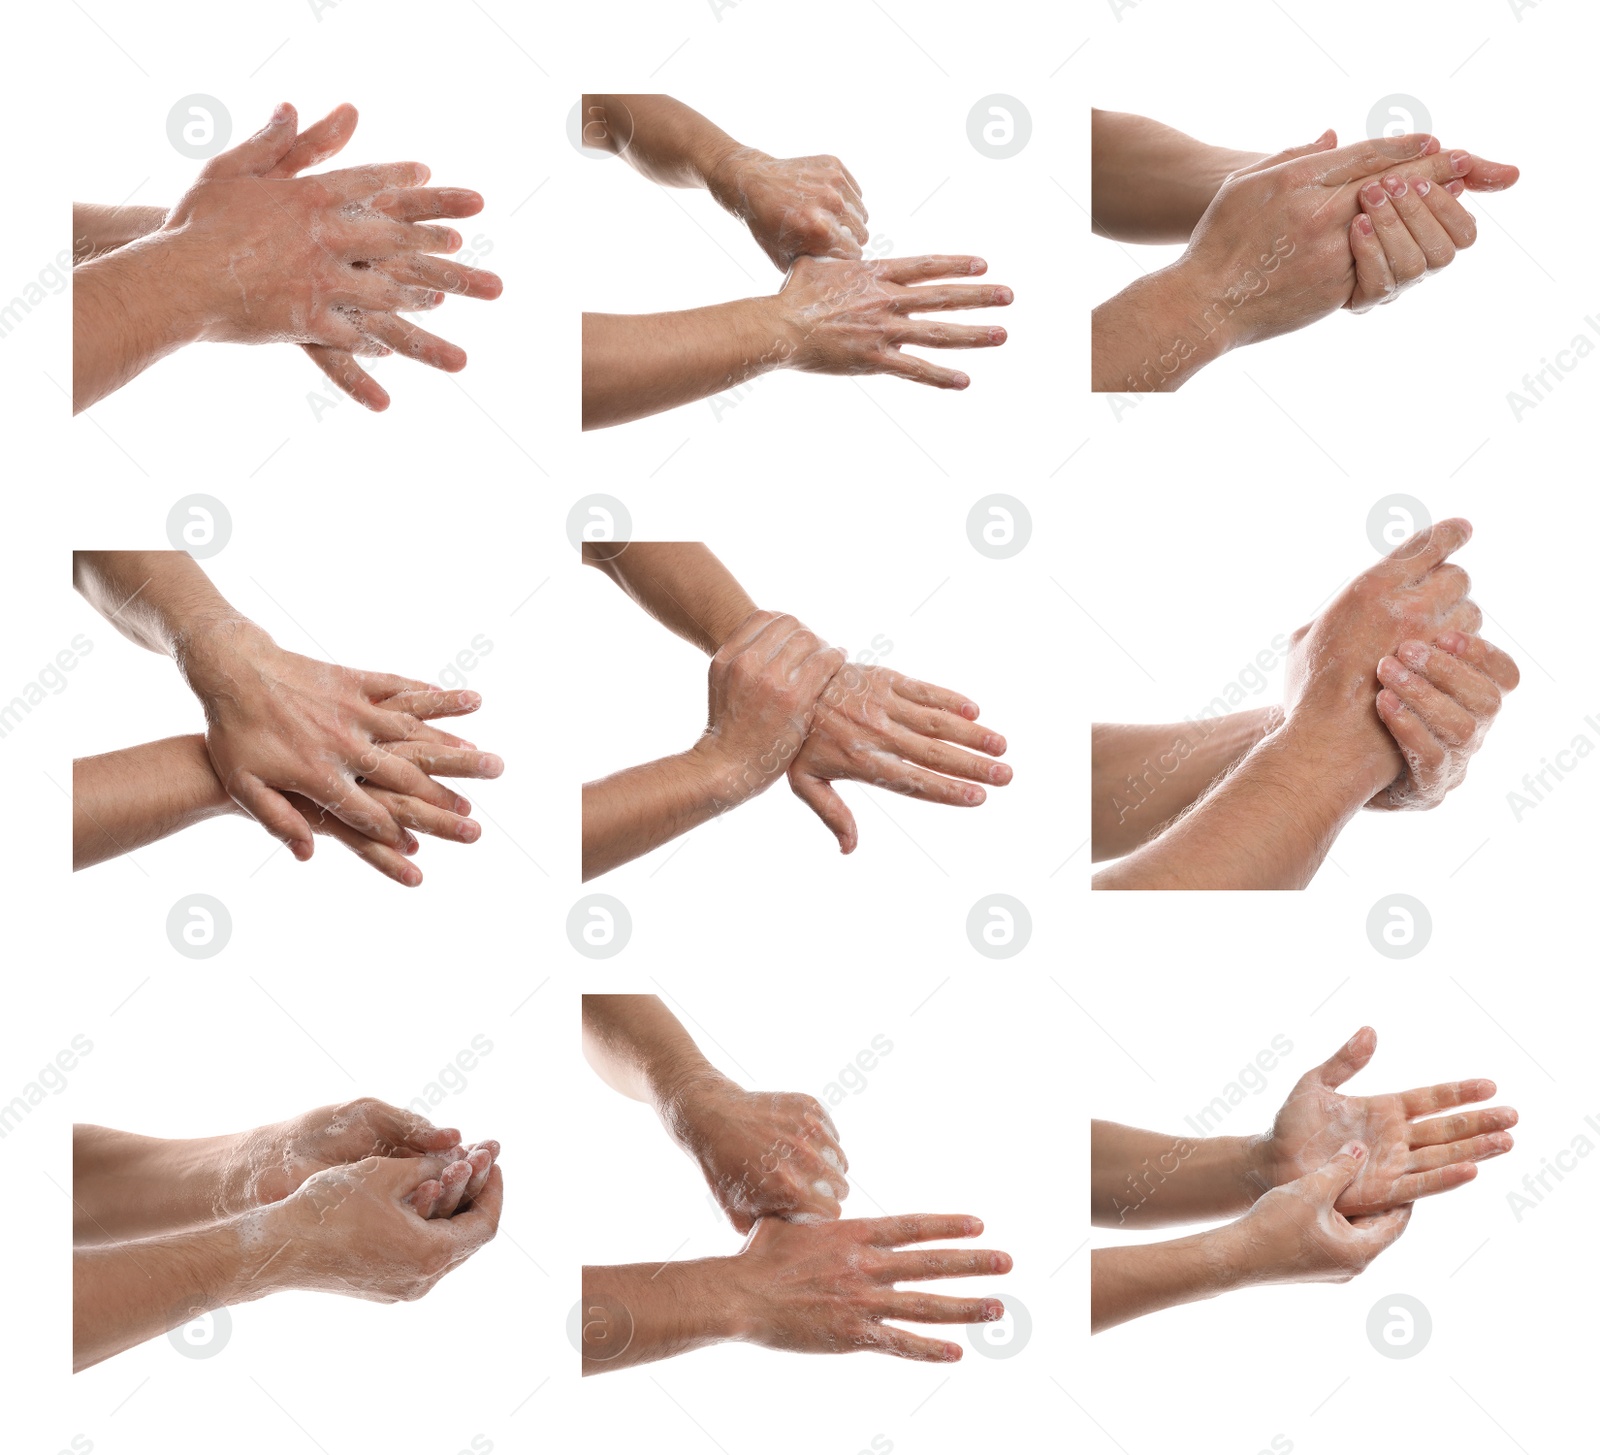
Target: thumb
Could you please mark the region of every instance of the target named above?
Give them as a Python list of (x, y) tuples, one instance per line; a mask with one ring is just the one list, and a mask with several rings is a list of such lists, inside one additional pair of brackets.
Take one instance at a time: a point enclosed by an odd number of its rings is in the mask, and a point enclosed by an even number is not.
[(1371, 1027), (1363, 1027), (1317, 1069), (1316, 1074), (1322, 1085), (1330, 1089), (1339, 1087), (1369, 1063), (1376, 1047), (1376, 1034)]
[(314, 849), (312, 829), (307, 821), (285, 798), (253, 775), (244, 775), (229, 787), (231, 794), (244, 810), (258, 821), (273, 836), (285, 844), (297, 860), (304, 862), (311, 857)]
[(206, 164), (204, 174), (208, 179), (262, 177), (272, 171), (290, 150), (296, 139), (296, 110), (290, 103), (281, 103), (263, 128), (240, 144), (217, 155)]
[(841, 853), (848, 855), (857, 847), (858, 835), (855, 820), (851, 811), (830, 783), (822, 779), (799, 773), (792, 773), (790, 780), (792, 790), (822, 821), (834, 834), (838, 841)]
[(1361, 1142), (1351, 1141), (1309, 1177), (1318, 1201), (1330, 1210), (1347, 1188), (1355, 1181), (1363, 1166), (1367, 1155), (1367, 1148)]

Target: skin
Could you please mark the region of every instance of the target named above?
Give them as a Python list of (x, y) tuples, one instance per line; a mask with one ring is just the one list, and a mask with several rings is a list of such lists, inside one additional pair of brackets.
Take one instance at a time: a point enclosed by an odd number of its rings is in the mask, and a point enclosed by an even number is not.
[(1006, 342), (1006, 329), (993, 325), (969, 326), (918, 319), (910, 315), (1010, 305), (1014, 296), (1008, 287), (939, 282), (986, 273), (987, 263), (971, 256), (926, 256), (872, 261), (797, 258), (778, 294), (674, 313), (649, 315), (583, 315), (583, 423), (585, 430), (620, 424), (698, 400), (778, 369), (837, 375), (889, 374), (934, 387), (961, 390), (969, 386), (970, 376), (903, 352), (908, 345), (939, 349), (995, 347)]
[(1153, 1312), (1248, 1287), (1301, 1282), (1347, 1282), (1359, 1274), (1403, 1233), (1412, 1213), (1409, 1203), (1380, 1213), (1348, 1217), (1337, 1209), (1339, 1199), (1360, 1174), (1368, 1149), (1352, 1141), (1316, 1170), (1265, 1193), (1241, 1219), (1222, 1227), (1180, 1239), (1137, 1247), (1093, 1250), (1091, 1268), (1091, 1332), (1096, 1333)]
[[(452, 1152), (370, 1156), (312, 1172), (281, 1200), (240, 1212), (128, 1239), (75, 1245), (73, 1254), (74, 1370), (81, 1370), (214, 1310), (291, 1289), (335, 1292), (380, 1302), (417, 1299), (495, 1236), (504, 1191), (494, 1143), (481, 1143), (461, 1157)], [(127, 1173), (149, 1149), (112, 1146), (102, 1129), (95, 1148), (85, 1151), (92, 1169), (97, 1157)], [(181, 1166), (193, 1161), (192, 1143), (173, 1156)], [(158, 1151), (151, 1175), (160, 1176), (162, 1156)]]
[[(244, 813), (216, 776), (202, 734), (177, 737), (73, 761), (73, 866), (75, 871), (126, 854), (216, 816)], [(454, 842), (471, 843), (481, 837), (481, 826), (470, 817), (471, 803), (458, 795), (449, 810), (403, 794), (369, 786), (368, 792), (408, 831), (398, 850), (366, 837), (299, 795), (287, 795), (288, 804), (318, 833), (335, 839), (380, 873), (410, 888), (420, 885), (423, 875), (409, 859), (420, 847), (411, 830)], [(431, 775), (482, 777), (485, 756), (462, 739), (452, 743), (400, 742), (389, 747)]]
[[(235, 802), (303, 861), (313, 855), (313, 816), (330, 815), (355, 832), (399, 853), (411, 842), (404, 819), (419, 817), (404, 802), (376, 798), (376, 789), (450, 813), (461, 813), (458, 794), (429, 777), (428, 762), (462, 762), (444, 750), (461, 748), (463, 742), (428, 725), (424, 719), (474, 712), (482, 700), (474, 692), (445, 692), (417, 680), (344, 668), (287, 652), (222, 598), (191, 556), (170, 552), (74, 552), (74, 585), (130, 641), (171, 656), (206, 712), (206, 748), (217, 777)], [(478, 776), (497, 777), (504, 764), (486, 753), (475, 764)], [(309, 814), (292, 801), (298, 796), (313, 805)]]
[[(1465, 573), (1447, 559), (1471, 537), (1468, 522), (1452, 519), (1420, 532), (1346, 586), (1315, 621), (1294, 632), (1287, 664), (1283, 717), (1171, 825), (1095, 876), (1095, 888), (1302, 888), (1311, 879), (1342, 829), (1361, 808), (1432, 808), (1457, 784), (1519, 674), (1510, 656), (1473, 635), (1483, 621)], [(1407, 667), (1395, 654), (1402, 651), (1421, 668)]]
[(400, 314), (438, 307), (447, 294), (494, 299), (502, 290), (498, 277), (434, 257), (460, 249), (460, 233), (431, 221), (475, 215), (483, 206), (481, 195), (462, 189), (426, 187), (428, 168), (414, 162), (378, 165), (300, 176), (344, 148), (357, 123), (354, 107), (342, 106), (306, 131), (297, 133), (295, 108), (283, 104), (259, 133), (207, 162), (193, 185), (171, 210), (74, 207), (74, 413), (124, 386), (156, 360), (194, 341), (299, 344), (334, 383), (372, 410), (387, 408), (388, 396), (354, 360), (395, 352), (453, 373), (466, 365), (462, 350), (400, 318)]
[[(1338, 149), (1332, 130), (1311, 144), (1260, 157), (1207, 147), (1142, 118), (1096, 117), (1095, 142), (1107, 155), (1096, 158), (1095, 226), (1105, 236), (1188, 244), (1179, 262), (1145, 276), (1095, 311), (1092, 374), (1096, 391), (1175, 390), (1221, 353), (1303, 327), (1341, 308), (1364, 312), (1446, 265), (1476, 238), (1476, 225), (1457, 199), (1464, 190), (1500, 190), (1516, 183), (1518, 168), (1440, 149), (1437, 139), (1420, 134), (1366, 141)], [(1148, 197), (1132, 196), (1146, 181), (1139, 168), (1147, 163), (1152, 173)]]
[(674, 1141), (697, 1163), (719, 1205), (741, 1235), (749, 1233), (758, 1218), (773, 1216), (805, 1221), (838, 1219), (842, 1199), (848, 1196), (847, 1161), (831, 1118), (816, 1099), (803, 1094), (748, 1092), (713, 1067), (659, 997), (637, 995), (583, 996), (583, 1042), (586, 1059), (609, 1086), (653, 1108)]
[[(842, 852), (853, 852), (858, 839), (854, 818), (831, 784), (847, 777), (933, 802), (970, 807), (984, 802), (983, 783), (1001, 787), (1011, 780), (1010, 766), (988, 762), (975, 754), (997, 756), (1006, 750), (1005, 738), (977, 725), (978, 707), (963, 696), (878, 666), (844, 662), (842, 654), (831, 654), (835, 667), (809, 704), (803, 731), (795, 737), (793, 710), (785, 709), (731, 757), (725, 750), (732, 738), (705, 734), (691, 750), (584, 785), (584, 874), (585, 880), (649, 851), (765, 789), (779, 772), (788, 771), (791, 788), (834, 834)], [(754, 603), (723, 564), (702, 543), (585, 543), (583, 561), (606, 574), (664, 626), (713, 657), (713, 671), (734, 633), (758, 616)], [(757, 695), (793, 690), (757, 674), (732, 676), (728, 683), (754, 687)], [(717, 713), (719, 699), (714, 688), (710, 711)], [(753, 703), (746, 715), (763, 712)]]
[(911, 1216), (801, 1224), (768, 1217), (757, 1222), (743, 1250), (734, 1257), (654, 1264), (583, 1268), (583, 1351), (585, 1376), (659, 1360), (713, 1344), (735, 1340), (793, 1352), (838, 1354), (870, 1350), (912, 1360), (953, 1363), (963, 1357), (960, 1344), (911, 1333), (885, 1320), (939, 1324), (991, 1322), (1004, 1316), (1004, 1306), (994, 1298), (960, 1298), (897, 1290), (896, 1283), (1010, 1272), (1013, 1260), (1006, 1252), (945, 1249), (901, 1251), (906, 1245), (977, 1236), (984, 1229), (979, 1219), (957, 1215)]
[(1338, 1051), (1299, 1078), (1266, 1132), (1251, 1136), (1198, 1138), (1150, 1132), (1100, 1120), (1091, 1123), (1091, 1221), (1097, 1226), (1136, 1230), (1241, 1215), (1270, 1191), (1318, 1170), (1349, 1141), (1360, 1141), (1368, 1150), (1356, 1177), (1339, 1195), (1336, 1208), (1348, 1217), (1380, 1212), (1458, 1188), (1476, 1177), (1476, 1163), (1510, 1152), (1518, 1113), (1507, 1106), (1460, 1111), (1495, 1094), (1494, 1082), (1481, 1079), (1441, 1083), (1404, 1092), (1366, 1097), (1346, 1096), (1337, 1089), (1369, 1064), (1377, 1045), (1376, 1032), (1364, 1026)]

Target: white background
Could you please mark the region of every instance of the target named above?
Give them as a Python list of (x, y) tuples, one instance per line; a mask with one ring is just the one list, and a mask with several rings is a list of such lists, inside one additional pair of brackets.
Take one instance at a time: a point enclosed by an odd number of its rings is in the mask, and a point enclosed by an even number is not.
[[(190, 349), (69, 425), (69, 297), (52, 294), (0, 343), (12, 447), (13, 548), (0, 691), (8, 699), (82, 629), (96, 649), (0, 749), (11, 792), (12, 1011), (0, 1032), (5, 1098), (79, 1032), (97, 1047), (69, 1085), (4, 1140), (30, 1192), (14, 1210), (12, 1445), (140, 1453), (212, 1437), (241, 1449), (532, 1448), (538, 1441), (675, 1448), (968, 1449), (978, 1438), (1109, 1451), (1257, 1451), (1281, 1431), (1303, 1451), (1450, 1439), (1468, 1449), (1556, 1449), (1583, 1347), (1566, 1332), (1592, 1297), (1593, 1160), (1518, 1225), (1504, 1194), (1600, 1111), (1587, 1049), (1594, 759), (1518, 825), (1504, 795), (1600, 708), (1579, 594), (1594, 524), (1587, 419), (1600, 369), (1591, 359), (1517, 425), (1504, 396), (1592, 314), (1582, 115), (1594, 22), (1571, 7), (1407, 7), (1333, 29), (1308, 5), (992, 7), (821, 4), (795, 12), (685, 0), (622, 9), (374, 6), (97, 6), (31, 11), (11, 50), (25, 224), (0, 241), (0, 293), (19, 292), (64, 245), (67, 199), (169, 201), (195, 170), (165, 140), (167, 110), (193, 91), (222, 96), (242, 137), (286, 98), (309, 120), (348, 98), (364, 115), (346, 162), (417, 158), (489, 202), (462, 230), (507, 286), (497, 303), (452, 300), (429, 321), (471, 356), (458, 377), (379, 360), (392, 410), (313, 409), (322, 378), (295, 350)], [(736, 1348), (581, 1384), (564, 1329), (583, 1259), (724, 1243), (686, 1163), (579, 1061), (578, 989), (667, 989), (767, 1084), (812, 1090), (876, 1031), (907, 1025), (882, 1073), (841, 1118), (855, 1168), (878, 1202), (976, 1210), (1019, 1262), (1007, 1282), (1035, 1313), (1034, 1341), (1014, 1360), (965, 1359), (941, 1387), (926, 1369), (867, 1358), (803, 1363)], [(1357, 821), (1306, 896), (1089, 896), (1082, 761), (1092, 718), (1182, 717), (1371, 558), (1366, 512), (1395, 490), (1478, 526), (1462, 560), (1525, 675), (1466, 786), (1436, 815)], [(477, 846), (424, 845), (422, 889), (404, 892), (326, 841), (299, 867), (240, 822), (210, 824), (75, 879), (65, 869), (69, 757), (198, 726), (176, 674), (102, 625), (66, 585), (71, 546), (160, 547), (170, 504), (196, 490), (228, 501), (236, 534), (208, 569), (230, 597), (299, 651), (426, 677), (481, 631), (494, 640), (470, 737), (507, 758)], [(289, 1296), (240, 1309), (230, 1348), (200, 1364), (157, 1342), (70, 1379), (65, 1221), (72, 1119), (175, 1135), (252, 1125), (363, 1091), (404, 1103), (480, 1031), (497, 1047), (450, 1109), (467, 1134), (505, 1142), (504, 1236), (415, 1307)], [(1441, 137), (1524, 167), (1515, 191), (1479, 200), (1479, 246), (1392, 310), (1344, 318), (1219, 362), (1181, 392), (1122, 413), (1087, 393), (1087, 308), (1135, 276), (1128, 256), (1087, 230), (1087, 107), (1142, 110), (1209, 140), (1266, 148), (1361, 128), (1375, 99), (1399, 90), (1425, 97)], [(1372, 1088), (1487, 1073), (1524, 1115), (1517, 1151), (1432, 1208), (1368, 1276), (1341, 1289), (1267, 1290), (1085, 1335), (1084, 1120), (1095, 1113), (1173, 1130), (1280, 1031), (1298, 1052), (1240, 1125), (1365, 1020), (1381, 1033)], [(590, 492), (624, 499), (641, 537), (707, 540), (755, 595), (856, 651), (884, 633), (892, 665), (970, 693), (1011, 743), (1017, 781), (973, 813), (848, 793), (863, 833), (850, 860), (785, 789), (594, 886), (629, 903), (635, 939), (599, 966), (570, 948), (581, 778), (683, 746), (699, 719), (705, 664), (572, 558), (563, 523)], [(731, 217), (570, 148), (564, 122), (582, 87), (670, 91), (767, 152), (840, 154), (894, 251), (977, 251), (1016, 293), (1004, 348), (961, 356), (974, 384), (959, 396), (885, 379), (763, 378), (733, 410), (702, 404), (586, 438), (577, 431), (578, 309), (665, 309), (770, 291), (779, 279)], [(198, 888), (234, 909), (235, 941), (213, 962), (180, 960), (164, 939), (166, 909)], [(1382, 1361), (1364, 1339), (1366, 1309), (1401, 1290), (1433, 1308), (1435, 1342), (1413, 1362)], [(1368, 909), (1397, 889), (1431, 906), (1434, 940), (1414, 961), (1380, 960), (1364, 935)], [(963, 932), (971, 904), (998, 890), (1030, 905), (1034, 939), (1013, 961), (980, 959)], [(1025, 552), (993, 563), (965, 544), (969, 506), (997, 490), (1025, 502), (1035, 529)], [(1009, 162), (981, 158), (966, 141), (967, 111), (993, 92), (1025, 102), (1034, 140)], [(660, 1170), (639, 1194), (628, 1157)]]

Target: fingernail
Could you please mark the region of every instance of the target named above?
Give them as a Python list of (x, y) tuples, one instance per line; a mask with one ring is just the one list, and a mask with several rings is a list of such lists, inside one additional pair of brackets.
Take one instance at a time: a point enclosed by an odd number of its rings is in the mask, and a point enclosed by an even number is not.
[(1341, 1150), (1341, 1155), (1347, 1155), (1359, 1160), (1365, 1155), (1365, 1147), (1359, 1142), (1353, 1141), (1347, 1143)]
[(471, 813), (471, 803), (463, 797), (459, 796), (455, 799), (454, 812), (461, 816), (465, 816)]
[(1411, 679), (1411, 673), (1394, 658), (1386, 657), (1379, 662), (1378, 675), (1382, 681), (1396, 687), (1407, 684)]
[(974, 703), (968, 702), (963, 704), (960, 710), (963, 716), (970, 720), (976, 720), (979, 715), (979, 707)]
[(1420, 150), (1419, 154), (1424, 156), (1435, 154), (1441, 149), (1440, 144), (1437, 138), (1429, 135), (1424, 141)]
[(1394, 176), (1384, 178), (1383, 185), (1390, 195), (1397, 198), (1406, 195), (1407, 185), (1404, 179)]
[(1445, 184), (1446, 190), (1454, 196), (1459, 197), (1465, 191), (1465, 183), (1459, 180), (1453, 180)]
[(285, 102), (279, 104), (271, 115), (271, 125), (282, 125), (289, 120), (293, 109), (290, 103)]
[(963, 797), (965, 802), (970, 806), (981, 805), (985, 800), (986, 795), (982, 787), (970, 786), (964, 790)]
[(970, 386), (970, 377), (962, 373), (956, 373), (952, 380), (952, 388), (959, 390), (963, 390)]
[(459, 823), (456, 827), (456, 836), (460, 841), (468, 843), (476, 842), (481, 833), (481, 827), (475, 822), (469, 819)]
[(1431, 190), (1431, 183), (1424, 179), (1417, 179), (1414, 184), (1415, 190), (1419, 197), (1426, 197)]
[(1014, 292), (1008, 287), (1001, 287), (996, 290), (995, 295), (996, 303), (1000, 305), (1010, 305), (1014, 300)]
[(1362, 194), (1365, 201), (1372, 206), (1383, 205), (1387, 199), (1383, 188), (1376, 182), (1365, 187)]
[(997, 1321), (1003, 1317), (1005, 1312), (1003, 1304), (998, 1300), (990, 1300), (985, 1301), (983, 1312), (985, 1321)]
[(460, 233), (453, 229), (448, 229), (448, 251), (454, 252), (460, 249), (462, 245), (462, 238)]
[(1007, 335), (1006, 329), (997, 327), (991, 329), (988, 334), (988, 342), (995, 345), (1003, 344), (1006, 341)]
[(1423, 644), (1415, 642), (1408, 642), (1401, 645), (1398, 651), (1398, 656), (1408, 666), (1419, 671), (1425, 667), (1429, 656), (1428, 648)]
[(984, 740), (983, 746), (984, 750), (992, 754), (1002, 754), (1006, 748), (1005, 740), (998, 735), (990, 734)]
[(1364, 235), (1369, 236), (1373, 235), (1375, 230), (1371, 220), (1364, 212), (1357, 215), (1356, 223), (1357, 229)]
[(1382, 688), (1377, 696), (1376, 702), (1383, 710), (1392, 714), (1398, 711), (1402, 704), (1400, 699), (1390, 689)]
[(400, 881), (408, 887), (417, 887), (421, 882), (422, 876), (415, 867), (409, 866), (402, 873)]
[(1438, 645), (1445, 650), (1453, 654), (1458, 654), (1467, 649), (1468, 640), (1465, 634), (1452, 630), (1441, 634), (1437, 640)]
[(987, 265), (986, 261), (980, 258), (972, 258), (969, 263), (969, 273), (974, 275), (983, 273), (987, 270)]
[(944, 1348), (944, 1359), (948, 1362), (958, 1362), (961, 1357), (961, 1350), (959, 1346), (952, 1343), (947, 1343)]
[(990, 1260), (991, 1270), (997, 1272), (1003, 1272), (1007, 1270), (1008, 1260), (1007, 1255), (998, 1252), (991, 1254)]
[(481, 775), (487, 777), (498, 777), (503, 771), (503, 762), (497, 755), (489, 754), (482, 754), (478, 761), (478, 769)]
[(974, 1236), (982, 1232), (984, 1225), (981, 1219), (973, 1218), (968, 1217), (965, 1221), (965, 1236)]
[(995, 764), (990, 767), (988, 775), (992, 783), (1002, 786), (1010, 781), (1012, 774), (1012, 769), (1007, 764)]
[(1469, 170), (1471, 163), (1471, 155), (1463, 151), (1451, 152), (1450, 158), (1453, 170), (1458, 173), (1464, 174)]
[(481, 705), (481, 696), (475, 691), (464, 691), (458, 694), (458, 706), (467, 709), (474, 709)]

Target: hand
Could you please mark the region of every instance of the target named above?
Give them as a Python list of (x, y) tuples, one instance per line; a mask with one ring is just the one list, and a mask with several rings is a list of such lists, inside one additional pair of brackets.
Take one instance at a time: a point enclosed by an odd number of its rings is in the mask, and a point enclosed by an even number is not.
[(1317, 739), (1329, 757), (1330, 769), (1373, 785), (1363, 799), (1400, 776), (1408, 765), (1375, 709), (1375, 664), (1410, 639), (1431, 643), (1447, 632), (1477, 633), (1483, 614), (1469, 598), (1470, 578), (1447, 559), (1469, 541), (1472, 527), (1463, 519), (1448, 519), (1419, 532), (1348, 584), (1313, 622), (1293, 633), (1286, 669), (1285, 707), (1288, 721)]
[(820, 1103), (808, 1095), (748, 1092), (716, 1074), (694, 1078), (675, 1093), (662, 1113), (673, 1136), (700, 1165), (715, 1198), (740, 1233), (749, 1233), (756, 1219), (776, 1215), (797, 1222), (838, 1219), (848, 1187), (844, 1174), (849, 1169), (833, 1122)]
[[(398, 851), (408, 839), (395, 814), (366, 791), (369, 784), (453, 812), (459, 800), (455, 792), (436, 783), (414, 762), (418, 743), (458, 744), (421, 720), (475, 711), (481, 701), (475, 692), (442, 692), (418, 681), (335, 666), (284, 651), (254, 624), (236, 618), (212, 622), (180, 645), (179, 666), (207, 713), (207, 751), (227, 793), (303, 861), (312, 857), (312, 829), (284, 796), (297, 792), (360, 833)], [(482, 772), (492, 777), (500, 771), (499, 760), (485, 756)], [(403, 752), (388, 746), (407, 741), (414, 745)]]
[(862, 245), (868, 241), (867, 214), (858, 182), (836, 157), (822, 156), (783, 160), (750, 148), (739, 147), (725, 156), (707, 178), (708, 188), (724, 208), (747, 224), (754, 238), (777, 268), (786, 273), (799, 256), (860, 259)]
[[(1214, 319), (1230, 346), (1252, 343), (1303, 327), (1346, 305), (1357, 291), (1357, 246), (1370, 278), (1378, 266), (1365, 237), (1355, 227), (1363, 190), (1375, 181), (1424, 179), (1432, 185), (1426, 205), (1442, 229), (1447, 216), (1460, 229), (1460, 221), (1437, 193), (1455, 179), (1476, 190), (1495, 190), (1513, 185), (1519, 173), (1515, 167), (1483, 161), (1461, 152), (1442, 154), (1436, 139), (1418, 134), (1366, 141), (1335, 150), (1331, 130), (1310, 145), (1280, 151), (1229, 175), (1202, 217), (1177, 268), (1186, 278), (1193, 317)], [(1367, 203), (1377, 213), (1388, 204)], [(1419, 211), (1411, 212), (1423, 228)]]
[(396, 313), (436, 307), (446, 290), (485, 298), (499, 295), (495, 276), (446, 264), (427, 254), (454, 252), (462, 241), (454, 229), (422, 225), (424, 219), (473, 215), (483, 207), (479, 194), (457, 189), (426, 189), (427, 168), (413, 162), (364, 167), (297, 179), (296, 173), (340, 150), (355, 125), (354, 108), (342, 108), (297, 138), (294, 109), (284, 104), (261, 132), (209, 161), (167, 218), (161, 231), (181, 244), (188, 259), (200, 338), (247, 343), (290, 341), (321, 346), (335, 353), (313, 355), (321, 367), (363, 402), (382, 407), (356, 380), (338, 377), (346, 355), (396, 350), (451, 372), (465, 366), (462, 351), (393, 317)]
[(1005, 738), (977, 725), (978, 707), (959, 694), (908, 677), (880, 665), (844, 663), (821, 695), (813, 716), (811, 733), (788, 768), (791, 788), (836, 836), (842, 853), (852, 853), (859, 839), (853, 814), (830, 783), (850, 778), (917, 798), (957, 806), (977, 806), (987, 797), (979, 781), (1003, 787), (1013, 778), (1008, 764), (986, 762), (963, 749), (999, 756), (1007, 750)]
[(1390, 302), (1427, 275), (1449, 265), (1459, 249), (1470, 247), (1476, 239), (1476, 221), (1456, 200), (1467, 187), (1461, 177), (1438, 186), (1423, 176), (1408, 180), (1394, 173), (1361, 184), (1362, 208), (1351, 227), (1350, 246), (1356, 269), (1356, 285), (1345, 306), (1357, 314)]
[(1508, 654), (1478, 637), (1448, 630), (1431, 647), (1423, 641), (1402, 641), (1395, 654), (1381, 659), (1376, 672), (1384, 687), (1376, 698), (1377, 713), (1394, 738), (1406, 762), (1406, 772), (1367, 803), (1368, 808), (1388, 810), (1433, 808), (1464, 779), (1470, 758), (1477, 751), (1497, 715), (1504, 692), (1517, 687), (1521, 673)]
[(1336, 1089), (1369, 1064), (1377, 1046), (1376, 1032), (1364, 1026), (1337, 1053), (1299, 1079), (1258, 1149), (1267, 1181), (1277, 1186), (1316, 1171), (1347, 1142), (1360, 1142), (1367, 1150), (1352, 1179), (1337, 1195), (1337, 1210), (1348, 1217), (1379, 1212), (1458, 1187), (1476, 1178), (1476, 1163), (1509, 1152), (1518, 1114), (1509, 1106), (1475, 1110), (1442, 1117), (1431, 1115), (1493, 1097), (1496, 1084), (1482, 1079), (1440, 1084), (1403, 1093), (1366, 1097), (1343, 1096)]
[(1413, 1210), (1409, 1203), (1382, 1212), (1347, 1216), (1336, 1207), (1343, 1192), (1358, 1176), (1367, 1151), (1359, 1142), (1346, 1144), (1322, 1166), (1263, 1195), (1244, 1216), (1216, 1234), (1233, 1278), (1242, 1284), (1298, 1282), (1349, 1282), (1403, 1233)]
[(902, 352), (902, 347), (967, 348), (996, 346), (1005, 343), (1006, 330), (996, 326), (964, 326), (911, 319), (912, 313), (1010, 305), (1014, 294), (1006, 287), (946, 284), (926, 287), (906, 286), (935, 279), (980, 275), (987, 270), (984, 260), (965, 256), (937, 256), (858, 262), (798, 258), (775, 300), (788, 366), (809, 372), (850, 375), (886, 373), (941, 388), (966, 389), (970, 377)]
[(895, 1283), (1010, 1272), (1013, 1259), (1004, 1252), (939, 1250), (896, 1252), (897, 1245), (975, 1236), (983, 1231), (980, 1219), (960, 1216), (916, 1215), (802, 1225), (771, 1218), (758, 1221), (744, 1250), (730, 1262), (743, 1338), (766, 1347), (809, 1353), (845, 1353), (868, 1349), (918, 1361), (955, 1362), (963, 1354), (958, 1344), (913, 1334), (883, 1322), (890, 1319), (924, 1323), (973, 1323), (995, 1321), (1004, 1315), (1003, 1303), (993, 1298), (958, 1298), (895, 1290)]
[(829, 647), (791, 616), (758, 610), (746, 618), (722, 644), (710, 663), (708, 686), (708, 725), (695, 750), (712, 765), (719, 798), (730, 803), (742, 802), (763, 790), (793, 760), (809, 730), (815, 701), (844, 660), (842, 651)]
[[(291, 1197), (263, 1211), (255, 1238), (264, 1256), (281, 1249), (265, 1271), (283, 1286), (341, 1293), (378, 1302), (412, 1301), (423, 1296), (443, 1277), (495, 1236), (503, 1202), (503, 1179), (497, 1166), (480, 1177), (474, 1161), (431, 1156), (398, 1158), (374, 1157), (312, 1175)], [(465, 1187), (478, 1180), (481, 1190), (469, 1205), (465, 1200)], [(453, 1198), (456, 1211), (442, 1214)]]

